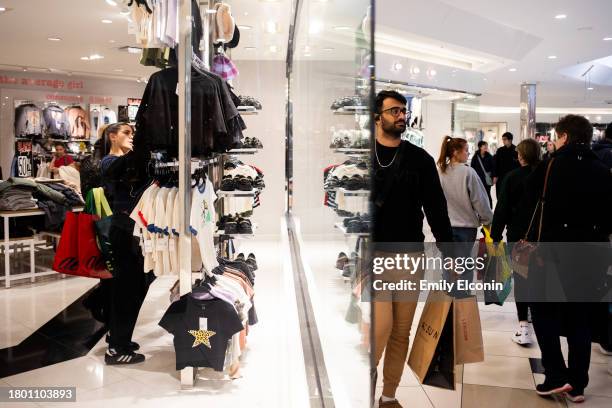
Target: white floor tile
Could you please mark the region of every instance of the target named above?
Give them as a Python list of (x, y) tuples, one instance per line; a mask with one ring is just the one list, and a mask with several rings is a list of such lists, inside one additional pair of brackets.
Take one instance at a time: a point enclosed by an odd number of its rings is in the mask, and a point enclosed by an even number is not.
[(607, 370), (607, 364), (593, 364), (592, 362), (589, 372), (589, 383), (585, 391), (585, 395), (589, 395), (612, 398), (612, 375), (609, 374)]
[[(540, 358), (541, 354), (537, 343), (528, 347), (519, 345), (513, 342), (511, 339), (512, 332), (483, 331), (483, 339), (485, 355), (490, 355), (516, 357), (523, 357)], [(533, 337), (535, 341), (535, 335)]]
[(21, 387), (26, 386), (58, 386), (67, 387), (74, 386), (81, 390), (90, 390), (108, 385), (124, 380), (126, 376), (121, 374), (119, 370), (105, 365), (88, 357), (79, 358), (56, 364), (27, 372), (4, 378), (4, 381), (13, 386)]
[(517, 318), (515, 314), (508, 313), (494, 312), (485, 312), (481, 311), (480, 314), (481, 321), (481, 325), (483, 330), (491, 331), (508, 332), (515, 332), (519, 326)]
[(2, 330), (0, 332), (0, 349), (15, 346), (20, 343), (33, 333), (32, 329), (21, 324), (13, 321), (12, 321), (2, 326)]
[(485, 355), (485, 362), (465, 365), (464, 372), (464, 383), (469, 384), (528, 389), (534, 389), (534, 384), (530, 364), (528, 358), (495, 356)]

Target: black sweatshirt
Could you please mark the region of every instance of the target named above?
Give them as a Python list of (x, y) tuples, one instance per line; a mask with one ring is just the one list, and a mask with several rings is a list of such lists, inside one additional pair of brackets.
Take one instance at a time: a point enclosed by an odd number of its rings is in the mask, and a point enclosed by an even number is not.
[[(385, 168), (381, 167), (376, 159), (373, 160), (374, 175), (373, 188), (374, 229), (373, 238), (375, 243), (397, 243), (377, 245), (380, 249), (384, 248), (393, 251), (418, 251), (423, 249), (424, 234), (423, 227), (424, 211), (433, 234), (437, 242), (453, 242), (452, 231), (447, 209), (447, 203), (442, 189), (434, 160), (425, 150), (414, 145), (407, 141), (402, 141), (399, 149), (403, 149), (400, 162)], [(377, 142), (376, 147), (381, 164), (385, 166), (391, 162), (398, 148), (385, 147)], [(384, 196), (387, 177), (394, 177), (393, 184), (380, 207), (376, 205), (377, 200)], [(399, 153), (395, 160), (399, 160)]]
[(497, 149), (494, 159), (493, 176), (498, 178), (498, 185), (502, 182), (504, 178), (508, 173), (517, 168), (521, 166), (518, 161), (518, 153), (515, 145), (511, 145), (510, 147), (502, 146)]

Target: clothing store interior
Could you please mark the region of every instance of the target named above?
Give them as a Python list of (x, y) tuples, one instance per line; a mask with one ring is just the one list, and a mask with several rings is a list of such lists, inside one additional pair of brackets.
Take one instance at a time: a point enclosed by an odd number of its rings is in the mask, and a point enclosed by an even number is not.
[[(608, 0), (384, 0), (0, 0), (0, 405), (4, 407), (170, 407), (202, 405), (222, 407), (565, 407), (584, 401), (588, 407), (612, 407), (612, 308), (600, 302), (593, 324), (571, 322), (563, 333), (547, 320), (534, 328), (532, 303), (516, 301), (529, 280), (511, 267), (510, 256), (498, 255), (505, 241), (522, 239), (511, 226), (527, 178), (541, 159), (560, 163), (576, 126), (592, 126), (592, 145), (578, 157), (612, 163), (612, 3)], [(471, 271), (473, 282), (503, 279), (503, 291), (473, 290), (470, 297), (449, 301), (439, 328), (443, 336), (427, 349), (422, 331), (434, 309), (424, 291), (417, 302), (375, 302), (365, 295), (372, 242), (383, 236), (402, 242), (404, 220), (420, 219), (417, 242), (441, 242), (443, 219), (470, 254), (492, 256), (491, 261)], [(408, 155), (434, 171), (414, 175), (413, 187), (377, 190), (376, 176), (399, 168)], [(400, 150), (383, 143), (386, 120), (402, 118)], [(610, 208), (604, 199), (577, 205), (610, 224)], [(611, 177), (609, 173), (581, 179), (584, 187), (604, 195)], [(580, 303), (567, 315), (590, 314)], [(433, 208), (435, 190), (447, 206)], [(394, 212), (380, 213), (394, 199)]]

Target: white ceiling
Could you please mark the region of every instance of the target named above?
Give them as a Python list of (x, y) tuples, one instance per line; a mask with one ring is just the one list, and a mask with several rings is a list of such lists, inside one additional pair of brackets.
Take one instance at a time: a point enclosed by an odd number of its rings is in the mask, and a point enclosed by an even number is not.
[[(612, 107), (603, 102), (612, 99), (612, 41), (601, 41), (612, 34), (609, 18), (612, 14), (612, 0), (385, 0), (377, 2), (377, 74), (381, 78), (482, 93), (481, 105), (517, 106), (521, 81), (538, 83), (538, 106)], [(0, 0), (0, 6), (13, 10), (0, 14), (0, 69), (18, 69), (24, 67), (53, 68), (62, 72), (136, 78), (149, 76), (156, 68), (140, 66), (138, 56), (119, 51), (120, 46), (136, 45), (133, 36), (128, 34), (127, 20), (104, 0)], [(354, 33), (367, 9), (369, 0), (303, 0), (296, 54), (299, 59), (352, 61), (354, 57)], [(250, 30), (241, 30), (241, 43), (232, 53), (233, 60), (285, 60), (292, 0), (229, 0), (236, 23), (251, 26)], [(467, 60), (485, 61), (472, 67), (445, 65), (444, 61), (414, 53), (415, 43), (429, 54), (438, 46), (444, 55), (451, 53)], [(587, 92), (582, 73), (593, 64), (590, 79), (595, 90)], [(275, 34), (266, 33), (265, 26), (270, 20), (277, 23), (280, 31)], [(100, 54), (105, 58), (94, 61), (81, 61), (82, 56)], [(410, 74), (410, 67), (420, 67), (420, 74)], [(553, 17), (558, 14), (567, 14), (567, 19), (558, 20)], [(47, 37), (61, 37), (61, 42), (48, 41)], [(438, 73), (433, 77), (426, 74), (432, 68)], [(112, 24), (102, 24), (101, 19), (112, 19)], [(549, 54), (557, 56), (554, 60), (548, 59)], [(269, 49), (276, 45), (275, 53)], [(337, 30), (343, 26), (350, 29)]]
[[(538, 83), (538, 106), (577, 107), (605, 107), (604, 101), (612, 98), (612, 70), (601, 61), (602, 67), (593, 70), (597, 80), (593, 91), (587, 91), (582, 74), (594, 61), (612, 55), (612, 41), (603, 41), (604, 37), (612, 36), (609, 18), (612, 14), (612, 1), (606, 0), (460, 0), (387, 0), (378, 3), (377, 34), (399, 29), (410, 34), (426, 37), (428, 41), (446, 49), (462, 48), (468, 55), (482, 53), (490, 54), (501, 65), (490, 71), (462, 69), (390, 55), (377, 55), (377, 76), (482, 93), (481, 104), (517, 106), (519, 99), (519, 84), (525, 82)], [(419, 66), (421, 74), (409, 75), (411, 66)], [(437, 75), (433, 78), (426, 76), (427, 69), (435, 69)], [(391, 69), (398, 61), (403, 67), (401, 71)], [(566, 14), (568, 18), (559, 20), (554, 18), (557, 14)], [(402, 36), (395, 36), (401, 44)], [(553, 54), (557, 59), (548, 59)]]

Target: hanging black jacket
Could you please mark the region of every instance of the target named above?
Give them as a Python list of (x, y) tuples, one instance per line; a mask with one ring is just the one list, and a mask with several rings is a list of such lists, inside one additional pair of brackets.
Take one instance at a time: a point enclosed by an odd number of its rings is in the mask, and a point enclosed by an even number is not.
[(513, 170), (521, 166), (518, 161), (518, 153), (514, 144), (509, 147), (502, 146), (498, 148), (494, 157), (493, 177), (498, 177), (498, 183), (501, 183), (506, 175)]
[[(485, 174), (485, 171), (490, 173), (491, 177), (492, 177), (494, 165), (494, 158), (490, 153), (486, 152), (484, 157), (480, 157), (480, 162), (479, 159), (479, 155), (478, 150), (473, 156), (471, 160), (471, 166), (476, 172), (480, 178), (485, 188), (487, 185)], [(482, 166), (480, 164), (482, 161)], [(482, 170), (484, 166), (484, 171)]]
[(605, 138), (593, 143), (592, 148), (596, 155), (603, 161), (605, 165), (612, 169), (612, 139)]

